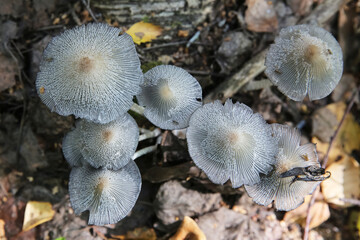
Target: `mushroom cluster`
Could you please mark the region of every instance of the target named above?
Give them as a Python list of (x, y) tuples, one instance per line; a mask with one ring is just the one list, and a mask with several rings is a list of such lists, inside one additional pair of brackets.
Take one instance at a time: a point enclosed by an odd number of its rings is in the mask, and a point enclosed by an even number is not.
[(72, 168), (70, 176), (69, 187), (70, 201), (76, 215), (89, 210), (89, 224), (102, 225), (116, 223), (127, 215), (133, 207), (139, 195), (141, 187), (141, 176), (138, 168), (132, 158), (138, 145), (139, 135), (139, 129), (135, 121), (127, 112), (133, 104), (133, 97), (140, 92), (143, 79), (140, 63), (132, 38), (127, 33), (121, 34), (119, 29), (100, 23), (94, 23), (67, 30), (52, 39), (46, 48), (43, 55), (36, 81), (37, 91), (42, 101), (52, 110), (61, 115), (68, 115), (72, 114), (81, 119), (76, 122), (76, 127), (66, 135), (63, 141), (63, 149), (64, 157)]
[(279, 210), (290, 210), (295, 208), (303, 202), (305, 196), (312, 193), (318, 184), (330, 176), (320, 167), (314, 143), (300, 146), (300, 135), (296, 129), (277, 124), (268, 125), (260, 114), (255, 114), (248, 106), (238, 103), (233, 104), (229, 98), (223, 106), (220, 101), (203, 105), (191, 115), (189, 127), (187, 131), (187, 139), (189, 152), (196, 165), (204, 171), (212, 182), (223, 185), (229, 179), (234, 189), (244, 185), (249, 195), (257, 204), (268, 205), (275, 200), (275, 207)]
[[(141, 175), (134, 161), (135, 154), (139, 139), (139, 129), (135, 121), (127, 112), (132, 105), (134, 96), (143, 108), (145, 117), (157, 127), (170, 130), (187, 128), (187, 140), (189, 153), (195, 164), (205, 172), (211, 181), (221, 185), (230, 180), (234, 189), (244, 185), (248, 193), (257, 203), (266, 205), (275, 200), (275, 207), (280, 210), (290, 210), (297, 207), (303, 200), (306, 194), (310, 194), (319, 183), (329, 177), (319, 165), (315, 147), (311, 144), (300, 146), (300, 135), (295, 129), (277, 124), (268, 125), (259, 113), (254, 113), (250, 107), (240, 103), (233, 103), (229, 98), (224, 105), (219, 101), (202, 105), (202, 89), (197, 80), (184, 70), (178, 67), (164, 65), (153, 68), (143, 75), (140, 69), (140, 62), (131, 37), (125, 33), (121, 34), (119, 29), (100, 23), (94, 23), (68, 30), (51, 40), (44, 52), (36, 82), (37, 91), (41, 99), (51, 110), (63, 115), (72, 114), (81, 119), (76, 121), (75, 128), (63, 138), (63, 154), (72, 169), (69, 184), (70, 201), (76, 215), (89, 210), (89, 224), (102, 225), (118, 222), (130, 212), (139, 195), (141, 186)], [(284, 94), (295, 100), (301, 100), (308, 94), (311, 100), (327, 96), (336, 85), (341, 76), (342, 70), (341, 50), (332, 36), (324, 30), (317, 27), (302, 25), (283, 29), (271, 48), (266, 59), (267, 68), (265, 72)]]

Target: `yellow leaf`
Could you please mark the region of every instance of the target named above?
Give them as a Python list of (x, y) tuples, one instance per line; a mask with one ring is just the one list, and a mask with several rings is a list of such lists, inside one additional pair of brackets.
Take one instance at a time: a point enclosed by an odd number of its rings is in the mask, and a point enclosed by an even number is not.
[(353, 158), (344, 154), (344, 157), (339, 161), (334, 162), (325, 169), (331, 172), (331, 177), (325, 181), (321, 183), (322, 190), (325, 200), (330, 203), (334, 204), (338, 206), (345, 207), (351, 206), (351, 204), (347, 202), (342, 201), (341, 199), (356, 199), (360, 198), (360, 172), (359, 163)]
[(25, 210), (23, 227), (23, 231), (27, 231), (45, 222), (50, 221), (53, 217), (55, 213), (55, 212), (52, 208), (52, 207), (51, 203), (47, 202), (46, 202), (29, 201), (26, 206)]
[[(351, 155), (354, 150), (360, 151), (360, 125), (356, 121), (352, 114), (348, 114), (345, 119), (340, 129), (332, 147), (329, 154), (328, 166), (337, 160), (342, 158), (346, 155)], [(337, 121), (338, 125), (346, 109), (346, 104), (343, 102), (337, 102), (339, 103), (330, 104), (325, 107), (326, 109), (330, 110), (331, 113), (336, 116)], [(315, 137), (311, 138), (313, 143), (317, 144), (317, 149), (320, 159), (322, 159), (326, 153), (329, 145), (329, 143), (324, 143)]]
[(138, 44), (139, 45), (142, 43), (150, 42), (162, 33), (162, 29), (160, 26), (154, 25), (150, 23), (146, 23), (142, 21), (132, 25), (126, 32), (127, 33), (133, 38), (134, 43)]
[(175, 234), (169, 239), (172, 240), (186, 240), (184, 239), (193, 240), (206, 240), (206, 236), (205, 235), (201, 230), (193, 219), (187, 216), (185, 216), (179, 228)]
[(0, 219), (0, 239), (3, 240), (7, 240), (5, 232), (5, 221), (2, 219)]
[[(310, 211), (311, 219), (309, 226), (311, 228), (309, 229), (314, 228), (320, 225), (327, 220), (330, 216), (330, 212), (328, 204), (324, 201), (322, 196), (321, 193), (318, 193), (315, 202)], [(286, 213), (284, 217), (284, 221), (290, 223), (294, 223), (294, 222), (298, 223), (304, 227), (305, 227), (307, 212), (311, 196), (309, 195), (310, 196), (306, 196), (304, 203), (297, 208), (293, 210)]]

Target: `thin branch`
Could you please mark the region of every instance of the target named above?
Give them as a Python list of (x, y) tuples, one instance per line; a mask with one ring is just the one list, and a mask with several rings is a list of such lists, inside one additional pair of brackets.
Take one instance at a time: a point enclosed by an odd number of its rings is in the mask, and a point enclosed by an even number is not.
[[(342, 118), (339, 123), (337, 128), (330, 140), (330, 141), (326, 154), (323, 159), (322, 164), (322, 168), (326, 168), (327, 162), (328, 162), (329, 154), (333, 146), (340, 129), (343, 124), (346, 117), (349, 113), (358, 95), (360, 90), (360, 85), (353, 94), (349, 103), (344, 113)], [(308, 240), (309, 234), (311, 217), (310, 213), (311, 209), (315, 202), (316, 197), (319, 192), (319, 185), (316, 190), (314, 192), (311, 197), (307, 211), (306, 219), (303, 238), (304, 240)]]
[(82, 2), (87, 10), (88, 11), (95, 22), (98, 22), (97, 18), (95, 16), (90, 7), (90, 0), (82, 0)]

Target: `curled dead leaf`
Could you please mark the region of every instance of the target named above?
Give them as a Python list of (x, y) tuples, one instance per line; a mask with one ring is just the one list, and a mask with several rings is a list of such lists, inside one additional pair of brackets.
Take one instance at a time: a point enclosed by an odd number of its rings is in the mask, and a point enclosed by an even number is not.
[[(309, 226), (311, 228), (309, 229), (314, 228), (320, 225), (327, 220), (330, 216), (330, 212), (328, 204), (325, 202), (321, 193), (318, 193), (315, 202), (310, 211), (311, 219)], [(310, 195), (305, 198), (305, 199), (304, 203), (297, 208), (293, 210), (286, 213), (284, 217), (284, 221), (288, 223), (297, 223), (305, 227), (307, 212), (311, 197)]]
[(188, 240), (206, 240), (206, 236), (205, 235), (201, 230), (193, 219), (187, 216), (185, 216), (179, 228), (175, 234), (169, 239), (172, 240), (183, 240), (187, 239)]
[(245, 13), (245, 20), (247, 27), (250, 31), (259, 32), (272, 32), (278, 28), (278, 21), (276, 13), (273, 5), (273, 1), (261, 0), (247, 0), (246, 3), (248, 7)]
[(150, 42), (161, 34), (163, 29), (159, 26), (148, 23), (142, 21), (134, 24), (126, 31), (133, 39), (134, 43), (138, 44), (139, 45), (142, 43)]
[(24, 216), (23, 228), (22, 229), (23, 231), (27, 231), (43, 223), (51, 220), (54, 216), (55, 212), (52, 208), (52, 207), (51, 203), (47, 202), (29, 201), (26, 206)]
[(340, 200), (343, 199), (360, 199), (360, 172), (359, 163), (353, 158), (349, 156), (344, 155), (340, 161), (333, 162), (326, 170), (331, 172), (331, 177), (327, 180), (321, 183), (322, 190), (325, 200), (329, 203), (331, 203), (341, 207), (346, 207), (351, 206), (351, 203)]

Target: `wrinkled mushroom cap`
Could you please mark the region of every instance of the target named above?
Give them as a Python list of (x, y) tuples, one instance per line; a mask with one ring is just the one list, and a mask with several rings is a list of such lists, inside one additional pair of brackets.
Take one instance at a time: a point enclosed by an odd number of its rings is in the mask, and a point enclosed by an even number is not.
[(83, 159), (92, 166), (96, 168), (103, 167), (114, 170), (119, 169), (127, 164), (135, 152), (139, 138), (139, 129), (134, 119), (127, 113), (116, 120), (106, 124), (99, 124), (82, 120), (78, 121), (77, 126), (72, 132), (68, 133), (63, 142), (63, 151), (65, 157), (71, 166), (78, 166), (78, 159)]
[(179, 129), (187, 127), (191, 115), (197, 108), (201, 106), (202, 94), (202, 90), (200, 85), (197, 80), (184, 70), (178, 67), (167, 65), (161, 65), (153, 68), (144, 74), (144, 82), (141, 93), (137, 97), (140, 105), (145, 106), (144, 115), (155, 125), (163, 129)]
[(276, 85), (283, 94), (296, 101), (302, 101), (308, 94), (310, 100), (314, 100), (324, 98), (332, 92), (340, 80), (342, 75), (343, 69), (342, 50), (335, 38), (328, 32), (322, 28), (310, 25), (298, 25), (288, 27), (281, 30), (280, 35), (275, 39), (275, 43), (271, 45), (265, 61), (266, 68), (265, 72), (274, 85)]
[(44, 51), (40, 66), (40, 71), (37, 76), (36, 85), (37, 91), (42, 101), (53, 111), (65, 116), (73, 114), (77, 117), (100, 123), (106, 123), (115, 119), (126, 112), (131, 107), (133, 96), (139, 93), (143, 77), (140, 67), (140, 62), (132, 39), (129, 35), (125, 33), (119, 36), (120, 30), (101, 23), (93, 23), (67, 30), (52, 39)]
[(212, 182), (219, 184), (223, 184), (230, 179), (234, 188), (239, 187), (244, 184), (254, 184), (260, 181), (260, 173), (267, 174), (271, 169), (278, 151), (276, 139), (271, 136), (271, 128), (259, 114), (254, 114), (250, 108), (243, 104), (237, 103), (233, 104), (231, 100), (227, 100), (224, 107), (219, 100), (212, 103), (206, 104), (197, 110), (191, 117), (189, 127), (187, 131), (187, 137), (189, 152), (196, 165), (204, 171)]
[(319, 166), (315, 145), (311, 143), (300, 146), (301, 135), (297, 130), (288, 126), (277, 124), (272, 124), (273, 133), (279, 140), (279, 146), (280, 150), (276, 160), (275, 169), (269, 175), (261, 177), (261, 181), (259, 183), (252, 186), (244, 186), (249, 195), (257, 203), (263, 205), (268, 205), (275, 200), (275, 209), (283, 211), (288, 211), (296, 208), (304, 202), (304, 197), (309, 194), (311, 194), (320, 183), (320, 181), (297, 181), (293, 182), (293, 177), (280, 178), (280, 174), (284, 173), (294, 168), (298, 167)]
[(69, 190), (71, 205), (76, 215), (88, 210), (90, 214), (88, 222), (89, 224), (100, 225), (112, 224), (116, 223), (126, 216), (131, 210), (135, 204), (140, 192), (141, 186), (141, 175), (134, 161), (131, 160), (124, 168), (116, 171), (104, 169), (95, 169), (89, 166), (73, 168), (70, 175)]

